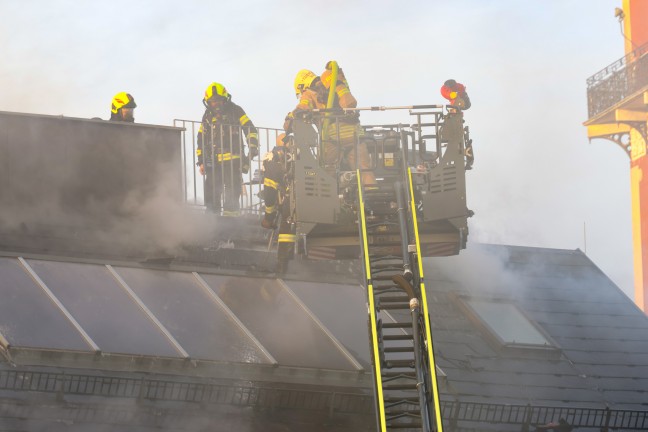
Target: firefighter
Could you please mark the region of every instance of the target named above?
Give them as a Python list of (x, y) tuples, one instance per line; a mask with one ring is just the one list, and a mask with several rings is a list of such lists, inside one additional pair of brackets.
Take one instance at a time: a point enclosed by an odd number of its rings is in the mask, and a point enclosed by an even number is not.
[[(377, 183), (371, 168), (369, 155), (366, 144), (362, 140), (364, 133), (359, 121), (359, 114), (353, 113), (330, 121), (321, 132), (324, 166), (332, 170), (336, 169), (342, 160), (346, 162), (346, 168), (350, 170), (356, 170), (356, 152), (358, 157), (357, 167), (362, 170), (362, 181), (364, 186), (373, 187)], [(295, 78), (294, 85), (299, 102), (296, 108), (287, 118), (284, 128), (287, 132), (291, 131), (292, 118), (313, 109), (322, 109), (326, 108), (332, 77), (331, 62), (328, 62), (325, 70), (320, 77), (308, 70), (300, 70)], [(357, 108), (357, 101), (351, 93), (344, 74), (340, 71), (335, 87), (335, 96), (333, 108)]]
[(112, 100), (110, 121), (127, 122), (134, 123), (134, 110), (137, 106), (133, 97), (131, 94), (124, 92), (120, 92), (114, 96)]
[[(451, 106), (455, 106), (460, 109), (457, 110), (450, 108), (449, 112), (453, 114), (463, 115), (462, 111), (471, 108), (471, 103), (466, 90), (466, 86), (453, 79), (445, 80), (444, 84), (441, 88), (441, 95), (449, 101)], [(465, 169), (470, 171), (474, 162), (474, 156), (472, 144), (472, 140), (468, 139), (465, 143), (465, 150), (466, 162)]]
[(296, 239), (295, 230), (295, 225), (290, 218), (290, 203), (288, 189), (289, 184), (287, 164), (287, 153), (286, 144), (287, 140), (285, 132), (277, 136), (276, 145), (271, 152), (267, 153), (263, 160), (264, 182), (263, 198), (265, 203), (265, 213), (261, 223), (262, 227), (268, 229), (276, 229), (278, 220), (280, 217), (278, 240), (278, 273), (285, 273), (289, 261), (293, 258)]
[[(213, 81), (206, 89), (203, 104), (206, 108), (197, 137), (197, 166), (205, 179), (204, 186), (205, 205), (210, 211), (219, 212), (222, 208), (224, 216), (235, 216), (239, 214), (241, 190), (242, 186), (242, 175), (249, 170), (249, 161), (258, 155), (258, 136), (257, 129), (241, 107), (231, 101), (231, 96), (222, 84)], [(243, 147), (243, 134), (249, 149), (249, 157), (245, 153)]]
[(466, 110), (470, 108), (471, 104), (470, 100), (466, 91), (466, 88), (463, 84), (459, 83), (453, 79), (450, 79), (445, 81), (444, 85), (441, 88), (441, 95), (449, 101), (450, 101), (450, 105), (456, 106), (462, 110)]

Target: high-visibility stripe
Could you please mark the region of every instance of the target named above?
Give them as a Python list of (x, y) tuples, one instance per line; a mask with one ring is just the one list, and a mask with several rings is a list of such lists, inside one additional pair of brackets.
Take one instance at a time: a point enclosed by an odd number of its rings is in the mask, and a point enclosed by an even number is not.
[(233, 155), (230, 153), (225, 153), (223, 154), (217, 154), (217, 158), (218, 162), (227, 161), (229, 161), (235, 159), (240, 159), (240, 155)]
[(275, 212), (275, 210), (276, 206), (274, 205), (268, 206), (270, 205), (266, 205), (265, 208), (265, 213), (267, 214), (271, 214)]
[(359, 125), (341, 124), (339, 126), (339, 133), (338, 130), (338, 125), (334, 123), (329, 126), (325, 131), (323, 138), (326, 139), (337, 139), (338, 137), (341, 139), (345, 139), (354, 137), (356, 135), (360, 136)]
[(294, 234), (279, 234), (278, 238), (278, 242), (281, 243), (293, 242), (292, 243), (296, 242), (296, 237), (298, 237)]
[(350, 93), (350, 91), (348, 87), (343, 87), (338, 90), (337, 89), (337, 94), (340, 98), (341, 97), (345, 95)]
[(246, 123), (250, 121), (249, 117), (245, 114), (242, 116), (241, 116), (239, 120), (241, 125), (245, 125)]
[(301, 99), (299, 103), (299, 105), (305, 105), (309, 108), (311, 108), (311, 102), (307, 99)]
[(201, 156), (202, 154), (202, 149), (198, 148), (196, 150), (196, 154), (197, 156)]
[(266, 177), (265, 179), (264, 177), (264, 186), (267, 186), (276, 189), (278, 189), (278, 182)]
[(362, 234), (362, 247), (364, 258), (366, 278), (367, 278), (367, 294), (369, 305), (369, 312), (371, 324), (371, 331), (375, 377), (375, 387), (378, 394), (379, 417), (380, 429), (381, 432), (386, 432), (386, 425), (385, 406), (382, 385), (382, 377), (378, 344), (377, 326), (376, 311), (374, 301), (374, 296), (369, 257), (365, 215), (360, 170), (357, 170), (356, 174), (358, 185), (358, 190), (359, 204)]
[[(258, 134), (253, 132), (252, 132), (247, 135), (248, 139), (253, 138), (259, 139), (258, 138)], [(253, 143), (251, 146), (256, 147)]]
[(414, 191), (411, 168), (408, 168), (408, 174), (412, 213), (413, 223), (413, 229), (415, 236), (418, 266), (420, 280), (421, 302), (421, 310), (424, 316), (426, 336), (430, 373), (433, 388), (432, 390), (434, 405), (436, 423), (438, 432), (443, 432), (443, 426), (441, 414), (439, 391), (436, 370), (436, 364), (433, 347), (429, 317), (424, 280), (424, 275), (420, 245), (420, 241), (418, 227), (418, 223), (416, 211), (416, 204), (414, 196)]

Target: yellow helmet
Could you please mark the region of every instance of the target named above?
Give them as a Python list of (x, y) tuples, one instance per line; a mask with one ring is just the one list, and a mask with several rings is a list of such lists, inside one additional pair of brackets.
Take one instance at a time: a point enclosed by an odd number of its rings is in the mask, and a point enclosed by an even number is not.
[(294, 86), (296, 94), (297, 95), (301, 94), (305, 89), (309, 88), (312, 83), (317, 77), (311, 70), (301, 69), (297, 74), (294, 81)]
[(212, 82), (205, 91), (204, 101), (207, 102), (216, 98), (221, 97), (227, 100), (231, 100), (231, 95), (227, 91), (225, 87), (221, 84), (216, 82)]
[(120, 92), (114, 96), (112, 100), (111, 111), (114, 115), (118, 113), (119, 109), (124, 108), (136, 108), (137, 106), (132, 95), (125, 92)]

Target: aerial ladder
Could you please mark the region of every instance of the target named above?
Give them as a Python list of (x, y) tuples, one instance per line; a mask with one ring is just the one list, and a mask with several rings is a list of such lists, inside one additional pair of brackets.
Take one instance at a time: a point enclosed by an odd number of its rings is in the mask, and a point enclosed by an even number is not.
[[(454, 255), (466, 246), (467, 220), (471, 215), (465, 204), (465, 145), (471, 142), (460, 111), (446, 112), (441, 104), (392, 108), (407, 109), (417, 120), (411, 125), (366, 126), (363, 139), (368, 147), (377, 184), (369, 187), (362, 184), (362, 172), (344, 167), (332, 173), (318, 164), (317, 149), (321, 143), (312, 121), (295, 120), (293, 156), (295, 181), (292, 186), (294, 208), (293, 216), (306, 256), (312, 245), (328, 244), (342, 251), (353, 246), (355, 258), (360, 250), (368, 306), (368, 322), (373, 369), (377, 430), (443, 431), (437, 369), (434, 354), (422, 258), (426, 256)], [(332, 121), (346, 113), (321, 110)], [(341, 111), (386, 110), (391, 108), (373, 107)]]
[[(335, 259), (356, 258), (360, 254), (367, 297), (369, 334), (373, 371), (377, 429), (381, 432), (394, 431), (443, 431), (440, 395), (426, 292), (423, 257), (456, 255), (466, 246), (468, 233), (467, 220), (473, 213), (467, 209), (465, 192), (466, 148), (472, 144), (460, 108), (441, 105), (353, 108), (331, 108), (330, 97), (328, 108), (311, 110), (306, 118), (296, 118), (293, 123), (293, 144), (291, 148), (292, 183), (289, 188), (291, 196), (291, 219), (295, 226), (301, 252), (309, 258), (315, 249), (328, 248)], [(352, 151), (357, 151), (361, 141), (367, 147), (376, 184), (364, 185), (362, 171), (359, 167), (344, 166), (344, 160), (334, 167), (322, 165), (323, 139), (320, 132), (332, 122), (343, 121), (347, 115), (357, 116), (359, 111), (382, 111), (406, 109), (415, 120), (410, 124), (365, 126)]]
[[(366, 192), (358, 179), (358, 223), (364, 273), (364, 280), (368, 302), (370, 345), (372, 354), (377, 426), (379, 431), (404, 430), (443, 431), (441, 415), (438, 383), (426, 296), (424, 279), (411, 170), (407, 171), (406, 183), (400, 181)], [(400, 238), (401, 254), (392, 254), (388, 237), (380, 235), (387, 232)], [(394, 320), (390, 312), (396, 310), (409, 310), (409, 320)]]

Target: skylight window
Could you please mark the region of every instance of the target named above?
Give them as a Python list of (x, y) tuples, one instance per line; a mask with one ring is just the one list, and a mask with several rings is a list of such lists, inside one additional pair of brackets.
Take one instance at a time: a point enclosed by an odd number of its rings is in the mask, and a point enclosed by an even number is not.
[(478, 299), (469, 299), (463, 298), (464, 303), (468, 305), (473, 313), (479, 318), (488, 330), (496, 336), (500, 343), (506, 346), (521, 346), (555, 348), (555, 344), (550, 341), (549, 337), (544, 335), (542, 331), (533, 323), (513, 304), (509, 302)]

